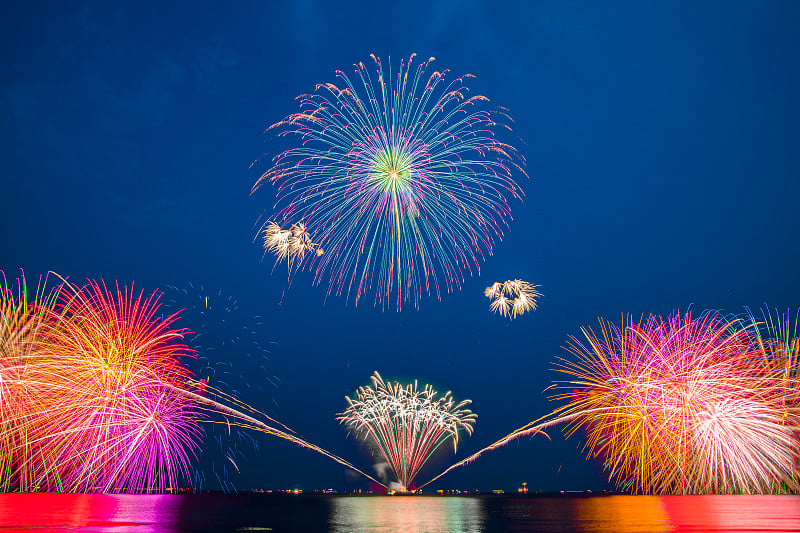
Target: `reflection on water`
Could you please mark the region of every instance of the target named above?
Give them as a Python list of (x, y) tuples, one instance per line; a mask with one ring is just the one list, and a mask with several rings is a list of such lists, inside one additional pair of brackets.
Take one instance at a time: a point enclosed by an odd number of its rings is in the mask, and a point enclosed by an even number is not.
[(485, 517), (483, 502), (476, 498), (458, 498), (427, 496), (379, 497), (356, 498), (343, 496), (332, 498), (329, 530), (333, 532), (349, 533), (357, 531), (411, 533), (422, 531), (429, 533), (450, 533), (454, 532), (477, 533), (484, 531)]
[(647, 533), (655, 531), (670, 531), (671, 527), (660, 496), (611, 496), (607, 497), (578, 499), (573, 502), (575, 529), (579, 531), (601, 531), (618, 530), (632, 533), (637, 532)]
[(680, 531), (739, 532), (800, 532), (800, 497), (792, 496), (607, 496), (585, 497), (523, 497), (463, 496), (459, 497), (386, 497), (364, 498), (342, 497), (332, 499), (329, 530), (337, 532), (440, 532), (467, 533), (481, 531), (537, 532), (601, 532), (647, 533)]
[(377, 496), (269, 495), (194, 495), (190, 496), (11, 494), (0, 494), (0, 533), (23, 528), (37, 533), (63, 531), (138, 533), (143, 532), (289, 531), (470, 533), (475, 532), (559, 532), (576, 531), (589, 532), (610, 531), (627, 533), (684, 531), (739, 532), (800, 532), (800, 496), (664, 496), (529, 497), (515, 496), (407, 496), (399, 497)]
[(582, 531), (603, 531), (616, 530), (628, 532), (673, 531), (776, 531), (800, 531), (800, 498), (790, 496), (741, 496), (721, 495), (715, 496), (614, 496), (603, 498), (588, 498), (575, 501), (575, 513), (576, 529)]
[[(699, 496), (691, 497), (670, 496), (661, 498), (663, 507), (671, 524), (691, 524), (696, 530), (727, 531), (760, 531), (791, 532), (800, 531), (800, 497), (792, 496)], [(691, 505), (687, 505), (686, 498), (691, 498)]]
[(179, 522), (181, 497), (169, 495), (99, 495), (77, 494), (1, 494), (0, 499), (0, 530), (12, 527), (22, 526), (35, 529), (38, 533), (77, 528), (87, 532), (113, 531), (123, 533), (136, 533), (145, 531), (160, 532), (176, 531), (175, 527)]

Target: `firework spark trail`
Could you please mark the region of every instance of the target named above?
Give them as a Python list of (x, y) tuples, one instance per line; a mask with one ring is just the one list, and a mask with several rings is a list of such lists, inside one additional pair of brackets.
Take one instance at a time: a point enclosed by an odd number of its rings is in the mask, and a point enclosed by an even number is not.
[[(189, 282), (183, 287), (166, 284), (164, 313), (181, 312), (181, 323), (193, 330), (184, 340), (197, 354), (196, 358), (185, 358), (181, 361), (192, 373), (196, 382), (187, 384), (187, 390), (194, 391), (201, 395), (213, 394), (213, 399), (291, 432), (290, 430), (262, 412), (255, 412), (246, 402), (255, 402), (260, 406), (271, 398), (273, 390), (278, 388), (279, 379), (270, 373), (269, 332), (261, 315), (249, 315), (238, 299), (218, 289), (212, 290), (202, 284)], [(243, 471), (243, 463), (258, 452), (259, 444), (256, 438), (259, 432), (227, 424), (205, 423), (205, 443), (195, 467), (193, 484), (195, 489), (213, 489), (218, 480), (220, 490), (235, 492), (234, 478)], [(210, 422), (224, 418), (209, 414)], [(239, 361), (235, 367), (229, 363), (233, 359)], [(278, 405), (272, 397), (272, 404)]]
[[(212, 414), (228, 415), (246, 423), (242, 427), (255, 430), (284, 439), (321, 454), (377, 483), (385, 488), (384, 484), (357, 468), (347, 461), (328, 451), (297, 436), (294, 431), (268, 417), (267, 418), (283, 427), (286, 431), (271, 426), (243, 412), (216, 401), (210, 398), (173, 385), (166, 385), (173, 391), (202, 405), (209, 407)], [(267, 417), (262, 412), (258, 414)], [(240, 404), (245, 407), (250, 407), (243, 404)]]
[(0, 271), (0, 482), (5, 488), (17, 484), (22, 491), (31, 488), (30, 474), (26, 466), (32, 463), (31, 449), (22, 444), (28, 441), (30, 429), (30, 414), (36, 403), (35, 391), (30, 384), (31, 370), (38, 364), (32, 346), (41, 333), (44, 311), (54, 305), (59, 286), (48, 289), (48, 277), (41, 278), (31, 299), (23, 272), (16, 280), (16, 290), (9, 284), (4, 272)]
[(785, 387), (788, 392), (786, 404), (793, 404), (795, 408), (800, 407), (800, 308), (796, 313), (793, 319), (788, 310), (782, 314), (776, 310), (775, 315), (767, 308), (761, 310), (760, 321), (751, 310), (747, 308), (747, 317), (753, 325), (757, 337), (758, 347), (762, 355), (764, 364), (769, 365), (774, 372), (782, 375)]
[[(261, 411), (255, 409), (237, 397), (235, 389), (229, 393), (211, 385), (214, 377), (218, 378), (217, 374), (204, 366), (198, 373), (198, 377), (202, 374), (202, 379), (186, 383), (172, 389), (177, 393), (182, 393), (207, 409), (208, 418), (206, 422), (224, 426), (230, 436), (231, 428), (264, 433), (288, 440), (322, 454), (350, 468), (374, 481), (379, 482), (339, 457), (298, 437), (292, 429)], [(254, 338), (248, 346), (248, 337), (240, 338), (239, 325), (229, 314), (232, 310), (238, 309), (238, 302), (230, 297), (224, 298), (221, 291), (214, 291), (207, 293), (202, 285), (195, 286), (190, 283), (189, 290), (168, 287), (178, 295), (182, 293), (190, 297), (188, 308), (197, 312), (192, 315), (184, 313), (186, 320), (191, 316), (202, 331), (207, 322), (212, 322), (217, 333), (220, 329), (220, 321), (224, 323), (233, 321), (232, 328), (223, 335), (222, 348), (226, 342), (236, 345), (246, 352), (264, 350)], [(223, 449), (224, 460), (239, 468), (229, 455), (230, 450)], [(211, 332), (204, 332), (204, 343), (213, 342)], [(243, 328), (253, 334), (261, 322)], [(229, 423), (229, 415), (239, 420), (244, 420), (247, 424)], [(217, 415), (222, 416), (226, 422), (217, 422), (211, 418)], [(217, 379), (218, 383), (230, 390), (230, 382), (223, 382)], [(171, 301), (171, 306), (177, 310), (182, 307), (175, 301)], [(204, 349), (220, 348), (215, 344)], [(202, 347), (194, 346), (198, 352), (203, 351)], [(222, 449), (222, 437), (217, 439)], [(193, 338), (199, 341), (200, 332)], [(267, 420), (272, 426), (257, 419)], [(227, 477), (227, 473), (223, 466), (223, 474)]]
[(377, 79), (361, 61), (355, 65), (355, 78), (337, 70), (341, 87), (330, 83), (318, 84), (315, 93), (299, 96), (300, 110), (267, 129), (296, 137), (301, 144), (275, 156), (271, 168), (258, 179), (252, 190), (272, 181), (277, 187), (276, 216), (279, 223), (304, 222), (326, 252), (323, 256), (308, 255), (308, 267), (316, 268), (315, 283), (328, 276), (328, 294), (349, 295), (354, 292), (356, 305), (368, 289), (376, 288), (375, 303), (388, 308), (393, 298), (398, 311), (410, 299), (417, 306), (422, 295), (460, 289), (465, 274), (475, 273), (510, 219), (509, 198), (523, 198), (514, 176), (525, 176), (524, 160), (513, 147), (497, 138), (499, 132), (508, 132), (510, 119), (504, 110), (486, 111), (486, 97), (469, 95), (465, 76), (446, 82), (448, 71), (427, 73), (433, 57), (412, 69), (414, 54), (393, 75), (390, 64), (386, 77), (381, 59), (374, 57)]
[(584, 411), (563, 416), (536, 424), (541, 420), (548, 417), (543, 417), (527, 424), (517, 429), (500, 439), (466, 458), (450, 466), (447, 469), (419, 487), (421, 489), (437, 480), (453, 470), (473, 462), (486, 452), (494, 450), (504, 446), (513, 440), (523, 437), (540, 433), (544, 435), (549, 439), (549, 436), (543, 431), (551, 427), (563, 423), (569, 422), (579, 417), (596, 412), (607, 411), (615, 408), (600, 408), (598, 409)]
[(408, 490), (415, 476), (433, 452), (452, 438), (455, 451), (458, 441), (458, 430), (463, 429), (470, 435), (477, 415), (463, 408), (471, 402), (466, 400), (456, 404), (448, 392), (440, 397), (434, 389), (427, 384), (420, 392), (417, 382), (404, 386), (397, 382), (387, 384), (376, 371), (372, 378), (373, 386), (361, 387), (357, 390), (355, 399), (347, 398), (348, 408), (338, 416), (340, 422), (376, 446), (380, 454), (393, 471), (402, 491)]

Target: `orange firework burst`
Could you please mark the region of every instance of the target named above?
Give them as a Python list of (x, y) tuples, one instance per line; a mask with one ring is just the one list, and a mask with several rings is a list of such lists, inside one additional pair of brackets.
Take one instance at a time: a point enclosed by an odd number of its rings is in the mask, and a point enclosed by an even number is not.
[(27, 443), (34, 455), (36, 468), (31, 474), (33, 486), (46, 490), (113, 492), (126, 489), (163, 491), (167, 486), (179, 486), (181, 479), (189, 479), (193, 460), (202, 435), (199, 425), (199, 414), (189, 399), (175, 392), (175, 387), (183, 388), (192, 377), (180, 362), (180, 357), (192, 354), (181, 339), (186, 330), (172, 328), (177, 315), (162, 318), (156, 315), (159, 307), (157, 292), (146, 298), (130, 289), (117, 286), (113, 292), (103, 284), (91, 281), (83, 288), (65, 284), (55, 308), (46, 312), (45, 326), (34, 348), (41, 362), (31, 369), (37, 374), (37, 399), (42, 407), (32, 414), (34, 436)]
[(29, 440), (28, 435), (31, 430), (31, 413), (36, 406), (37, 384), (34, 378), (38, 355), (33, 348), (41, 336), (44, 313), (54, 305), (57, 289), (47, 291), (46, 280), (41, 280), (33, 298), (29, 298), (28, 289), (24, 276), (18, 277), (16, 288), (7, 282), (4, 273), (0, 272), (0, 482), (5, 489), (17, 485), (23, 490), (30, 488), (28, 467), (31, 463), (31, 449), (24, 444)]
[(560, 414), (587, 413), (576, 417), (568, 429), (568, 435), (584, 428), (589, 455), (602, 458), (605, 468), (620, 487), (643, 493), (751, 493), (797, 491), (798, 417), (785, 403), (788, 391), (773, 362), (758, 345), (754, 324), (707, 313), (693, 320), (691, 314), (676, 314), (667, 318), (653, 317), (637, 324), (628, 323), (619, 328), (601, 320), (600, 335), (587, 328), (583, 329), (588, 346), (573, 337), (568, 348), (575, 360), (561, 360), (558, 369), (572, 378), (557, 385), (565, 391), (554, 398), (569, 401)]
[(560, 360), (556, 370), (571, 377), (553, 385), (561, 391), (552, 398), (568, 402), (546, 416), (525, 425), (445, 470), (430, 482), (518, 438), (539, 433), (554, 425), (567, 424), (567, 435), (585, 431), (587, 454), (600, 460), (619, 488), (640, 493), (779, 493), (800, 491), (800, 376), (798, 321), (791, 322), (788, 313), (777, 317), (765, 312), (763, 322), (753, 318), (727, 319), (709, 311), (696, 318), (678, 313), (665, 318), (654, 316), (635, 324), (629, 319), (620, 326), (601, 320), (599, 335), (589, 328), (583, 328), (585, 343), (572, 336), (567, 350), (575, 357)]

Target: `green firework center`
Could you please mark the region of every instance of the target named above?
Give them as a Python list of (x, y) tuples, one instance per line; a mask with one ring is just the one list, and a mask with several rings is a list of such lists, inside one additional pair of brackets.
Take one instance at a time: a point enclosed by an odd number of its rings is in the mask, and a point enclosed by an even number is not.
[(370, 171), (370, 176), (377, 188), (388, 193), (394, 193), (399, 192), (408, 187), (413, 175), (413, 163), (411, 155), (404, 151), (396, 148), (390, 148), (379, 151), (375, 155), (374, 163)]

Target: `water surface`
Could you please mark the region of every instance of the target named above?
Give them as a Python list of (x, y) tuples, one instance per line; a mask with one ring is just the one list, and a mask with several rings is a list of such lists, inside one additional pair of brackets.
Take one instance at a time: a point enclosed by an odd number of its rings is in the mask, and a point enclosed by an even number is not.
[(426, 532), (430, 533), (614, 531), (622, 533), (676, 531), (741, 532), (800, 532), (800, 496), (626, 496), (556, 497), (492, 495), (458, 496), (411, 496), (235, 495), (120, 495), (0, 494), (0, 532), (12, 531), (59, 532), (64, 531), (137, 533), (142, 532), (280, 531), (384, 532)]

